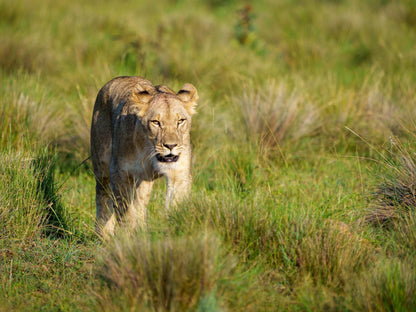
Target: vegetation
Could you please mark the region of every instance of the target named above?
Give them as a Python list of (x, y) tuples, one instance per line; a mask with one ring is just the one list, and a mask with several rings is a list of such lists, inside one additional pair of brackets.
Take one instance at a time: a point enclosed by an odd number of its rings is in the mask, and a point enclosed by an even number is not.
[[(416, 109), (416, 49), (416, 10), (412, 0), (351, 0), (300, 0), (218, 1), (162, 0), (156, 4), (150, 1), (78, 1), (0, 0), (0, 311), (407, 311), (416, 310)], [(95, 186), (89, 155), (89, 128), (95, 95), (105, 82), (118, 75), (139, 75), (177, 89), (187, 81), (197, 86), (200, 100), (192, 131), (194, 185), (191, 198), (166, 216), (163, 207), (164, 180), (157, 183), (150, 204), (148, 230), (120, 234), (105, 243), (94, 234)]]

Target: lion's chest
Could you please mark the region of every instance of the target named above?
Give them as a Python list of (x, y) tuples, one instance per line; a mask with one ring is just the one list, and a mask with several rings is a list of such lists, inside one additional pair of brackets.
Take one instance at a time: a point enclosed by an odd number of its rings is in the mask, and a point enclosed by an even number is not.
[(124, 153), (117, 153), (115, 154), (113, 150), (111, 166), (111, 173), (119, 175), (126, 175), (138, 180), (153, 180), (155, 176), (155, 172), (153, 167), (151, 155), (143, 153), (140, 153), (140, 149), (135, 149), (136, 152)]

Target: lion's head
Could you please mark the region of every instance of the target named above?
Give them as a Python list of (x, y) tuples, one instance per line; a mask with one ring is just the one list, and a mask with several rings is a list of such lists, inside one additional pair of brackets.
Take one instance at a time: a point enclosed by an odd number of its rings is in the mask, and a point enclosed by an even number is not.
[(135, 113), (140, 117), (142, 128), (147, 137), (152, 149), (151, 153), (156, 162), (168, 164), (177, 162), (181, 158), (181, 153), (185, 150), (190, 150), (190, 134), (191, 118), (195, 111), (196, 103), (198, 96), (196, 88), (191, 84), (185, 84), (180, 91), (176, 93), (166, 86), (154, 86), (150, 83), (142, 83), (136, 86), (135, 95), (138, 111)]

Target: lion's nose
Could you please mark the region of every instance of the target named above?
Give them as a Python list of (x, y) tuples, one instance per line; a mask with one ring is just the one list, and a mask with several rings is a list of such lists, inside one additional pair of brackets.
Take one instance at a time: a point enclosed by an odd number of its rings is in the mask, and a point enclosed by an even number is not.
[(178, 145), (176, 144), (164, 144), (164, 146), (170, 150), (171, 150)]

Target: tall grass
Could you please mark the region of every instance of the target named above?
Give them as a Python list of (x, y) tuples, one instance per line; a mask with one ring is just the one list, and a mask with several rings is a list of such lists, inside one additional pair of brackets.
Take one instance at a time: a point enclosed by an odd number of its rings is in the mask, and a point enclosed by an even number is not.
[(37, 146), (51, 142), (61, 134), (63, 129), (62, 120), (62, 112), (56, 111), (47, 95), (47, 91), (38, 86), (38, 77), (31, 77), (26, 74), (20, 74), (7, 80), (3, 80), (0, 89), (2, 93), (0, 112), (2, 118), (0, 122), (0, 128), (1, 132), (0, 139), (0, 146), (3, 148), (13, 145), (14, 149), (21, 149), (27, 146)]
[(7, 239), (14, 239), (23, 240), (36, 237), (41, 234), (44, 217), (43, 210), (45, 206), (37, 192), (37, 181), (34, 177), (32, 165), (32, 157), (34, 156), (29, 153), (22, 153), (10, 152), (0, 154), (2, 164), (1, 171), (0, 206), (1, 236), (5, 243)]
[(60, 201), (58, 185), (55, 180), (55, 160), (49, 155), (47, 150), (40, 150), (37, 152), (6, 152), (1, 154), (2, 169), (1, 174), (2, 179), (0, 216), (3, 225), (2, 230), (2, 237), (13, 238), (17, 240), (23, 240), (36, 238), (43, 234), (53, 235), (67, 231), (66, 219), (68, 216), (63, 205)]
[(62, 236), (68, 231), (68, 227), (66, 219), (68, 217), (65, 213), (65, 208), (60, 199), (59, 190), (59, 186), (55, 180), (56, 160), (52, 154), (51, 156), (48, 152), (44, 152), (34, 159), (32, 165), (34, 173), (38, 180), (37, 183), (37, 193), (41, 200), (43, 202), (47, 205), (45, 208), (43, 213), (45, 218), (44, 225), (44, 234), (51, 235)]

